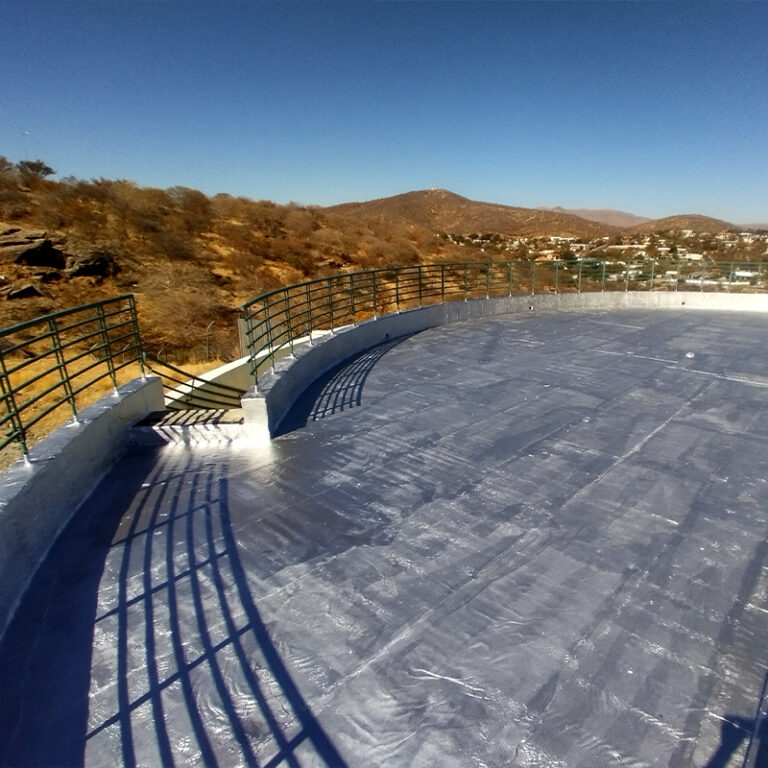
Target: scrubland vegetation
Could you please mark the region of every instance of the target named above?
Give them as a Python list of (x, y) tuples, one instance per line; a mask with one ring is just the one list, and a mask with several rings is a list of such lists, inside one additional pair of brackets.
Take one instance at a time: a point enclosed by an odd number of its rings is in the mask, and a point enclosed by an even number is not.
[(558, 290), (574, 287), (568, 279), (600, 258), (613, 262), (627, 280), (650, 273), (681, 283), (693, 269), (700, 282), (715, 278), (714, 263), (763, 260), (768, 246), (768, 234), (744, 235), (723, 221), (690, 215), (643, 223), (628, 231), (559, 211), (543, 211), (472, 201), (444, 190), (429, 190), (328, 208), (275, 203), (222, 194), (210, 197), (197, 190), (179, 186), (163, 189), (142, 187), (128, 180), (50, 178), (55, 172), (41, 160), (13, 163), (0, 156), (0, 325), (5, 326), (56, 310), (127, 292), (136, 295), (144, 347), (153, 355), (170, 362), (186, 364), (218, 358), (229, 361), (239, 354), (236, 319), (240, 305), (264, 291), (319, 276), (380, 267), (447, 261), (560, 259), (564, 263)]
[[(458, 247), (422, 226), (357, 216), (351, 217), (322, 208), (278, 204), (222, 194), (209, 197), (196, 190), (183, 187), (160, 189), (141, 187), (128, 180), (62, 178), (57, 181), (48, 178), (54, 171), (40, 161), (14, 164), (0, 157), (0, 295), (0, 323), (5, 326), (55, 310), (125, 292), (136, 294), (144, 343), (150, 352), (178, 363), (212, 355), (230, 359), (238, 353), (235, 326), (237, 307), (256, 294), (282, 285), (340, 271), (458, 257)], [(14, 238), (37, 235), (36, 244), (50, 240), (49, 257), (23, 258)], [(91, 267), (77, 270), (77, 264)], [(469, 257), (463, 248), (460, 257)]]

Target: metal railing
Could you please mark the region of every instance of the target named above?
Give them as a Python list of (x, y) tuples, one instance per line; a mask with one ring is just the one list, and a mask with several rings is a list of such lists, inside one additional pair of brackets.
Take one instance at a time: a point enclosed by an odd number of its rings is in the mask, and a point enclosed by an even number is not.
[(312, 334), (318, 331), (329, 331), (387, 314), (438, 303), (521, 294), (641, 290), (656, 291), (765, 291), (768, 267), (761, 262), (666, 262), (666, 267), (653, 260), (637, 263), (626, 263), (584, 258), (579, 260), (462, 262), (398, 266), (338, 274), (280, 288), (259, 295), (241, 307), (241, 317), (245, 326), (245, 343), (254, 382), (283, 354), (293, 354), (295, 344), (302, 338), (312, 344)]
[(0, 329), (0, 394), (3, 404), (0, 408), (0, 451), (15, 441), (24, 455), (28, 455), (30, 438), (60, 408), (68, 409), (75, 421), (98, 383), (104, 381), (116, 390), (118, 385), (118, 371), (137, 363), (143, 376), (143, 355), (133, 295), (128, 294), (62, 311)]
[(189, 410), (193, 409), (210, 410), (229, 410), (241, 408), (240, 399), (245, 391), (239, 388), (203, 378), (147, 354), (146, 363), (148, 370), (162, 379), (165, 393), (165, 406), (167, 410)]

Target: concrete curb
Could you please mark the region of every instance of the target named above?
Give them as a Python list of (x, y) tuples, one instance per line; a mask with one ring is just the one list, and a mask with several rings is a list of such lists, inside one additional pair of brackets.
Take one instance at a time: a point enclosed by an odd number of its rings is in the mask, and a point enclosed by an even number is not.
[(136, 378), (119, 388), (116, 395), (108, 395), (80, 412), (77, 424), (70, 423), (59, 428), (29, 451), (29, 463), (19, 460), (3, 474), (0, 489), (0, 636), (1, 638), (35, 572), (59, 534), (77, 509), (129, 443), (129, 427), (150, 413), (163, 408), (162, 380), (156, 377)]
[(444, 324), (501, 314), (543, 311), (614, 310), (644, 308), (766, 312), (768, 308), (768, 294), (738, 294), (684, 291), (610, 291), (596, 292), (520, 295), (444, 303), (384, 316), (340, 329), (308, 346), (295, 347), (294, 355), (283, 358), (276, 363), (275, 370), (262, 376), (258, 388), (252, 386), (242, 398), (245, 426), (249, 434), (263, 438), (275, 436), (280, 424), (300, 395), (322, 374), (358, 353), (389, 340)]

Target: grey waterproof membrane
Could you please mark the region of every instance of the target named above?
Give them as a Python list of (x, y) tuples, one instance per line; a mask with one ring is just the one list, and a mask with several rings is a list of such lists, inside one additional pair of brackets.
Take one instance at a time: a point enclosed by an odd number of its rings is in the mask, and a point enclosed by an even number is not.
[(768, 315), (678, 310), (506, 315), (432, 329), (367, 351), (324, 376), (298, 402), (272, 443), (135, 448), (106, 476), (50, 552), (0, 647), (0, 761), (3, 765), (178, 766), (574, 766), (733, 766), (763, 762), (761, 730), (768, 644)]

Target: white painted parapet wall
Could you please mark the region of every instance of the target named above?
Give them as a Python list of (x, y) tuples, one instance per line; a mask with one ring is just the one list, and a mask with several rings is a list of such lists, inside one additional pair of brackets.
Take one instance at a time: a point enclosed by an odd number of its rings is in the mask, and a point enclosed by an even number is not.
[(258, 387), (251, 387), (242, 399), (246, 426), (252, 434), (267, 438), (276, 435), (282, 421), (298, 398), (317, 378), (354, 355), (388, 340), (452, 322), (501, 314), (544, 311), (609, 310), (644, 308), (679, 309), (683, 310), (768, 311), (768, 294), (759, 294), (674, 291), (607, 291), (597, 292), (535, 294), (442, 303), (388, 315), (336, 330), (310, 345), (294, 342), (294, 356), (287, 356), (276, 362), (275, 369), (260, 378)]
[(0, 638), (4, 632), (34, 574), (61, 531), (68, 523), (73, 514), (128, 445), (130, 427), (151, 412), (163, 409), (162, 381), (158, 377), (136, 378), (79, 413), (77, 423), (68, 422), (29, 450), (29, 461), (19, 460), (0, 477)]

